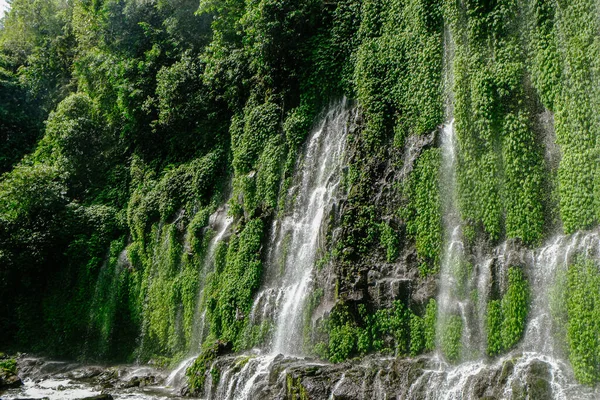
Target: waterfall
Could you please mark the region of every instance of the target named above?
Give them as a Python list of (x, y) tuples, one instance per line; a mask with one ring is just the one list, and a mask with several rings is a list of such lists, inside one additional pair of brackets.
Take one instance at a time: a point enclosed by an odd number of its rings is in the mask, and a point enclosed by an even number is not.
[(190, 367), (199, 354), (201, 345), (205, 337), (207, 327), (205, 323), (206, 319), (206, 311), (203, 302), (204, 285), (207, 274), (213, 271), (215, 267), (215, 253), (218, 246), (222, 241), (226, 239), (230, 227), (233, 222), (233, 218), (228, 215), (229, 207), (227, 202), (217, 209), (209, 218), (209, 228), (214, 232), (214, 236), (210, 241), (208, 245), (204, 256), (199, 278), (199, 289), (197, 295), (195, 317), (194, 315), (192, 335), (188, 352), (189, 357), (186, 357), (170, 374), (165, 382), (165, 386), (173, 388), (177, 390), (185, 383), (185, 374), (188, 367)]
[[(600, 254), (600, 231), (577, 232), (572, 235), (558, 235), (539, 248), (528, 249), (518, 245), (513, 241), (508, 241), (491, 250), (488, 255), (475, 262), (473, 270), (487, 271), (484, 275), (489, 278), (492, 268), (504, 272), (512, 265), (522, 265), (528, 277), (531, 294), (531, 305), (523, 339), (515, 349), (504, 356), (494, 360), (487, 359), (482, 355), (454, 366), (438, 360), (433, 360), (434, 368), (424, 371), (423, 375), (413, 383), (407, 398), (444, 399), (476, 399), (482, 395), (510, 399), (521, 398), (529, 370), (537, 369), (546, 377), (542, 380), (552, 394), (552, 398), (559, 400), (576, 399), (596, 399), (600, 394), (600, 390), (576, 384), (574, 379), (572, 370), (555, 336), (555, 325), (552, 313), (553, 294), (556, 289), (556, 284), (561, 280), (576, 255), (583, 255), (597, 259)], [(505, 372), (505, 381), (495, 386), (501, 392), (489, 393), (477, 386), (477, 382), (483, 379), (488, 380)], [(490, 391), (493, 385), (489, 386), (486, 390)]]
[(321, 245), (323, 224), (335, 202), (337, 190), (341, 179), (341, 164), (346, 142), (345, 136), (354, 113), (345, 99), (331, 108), (310, 135), (296, 170), (293, 186), (287, 192), (287, 205), (281, 217), (275, 220), (272, 227), (267, 258), (266, 282), (263, 289), (257, 294), (250, 316), (250, 324), (260, 325), (270, 320), (275, 325), (270, 349), (273, 354), (300, 355), (303, 344), (303, 309), (311, 289), (312, 275), (318, 249)]
[(225, 400), (254, 398), (260, 391), (262, 381), (269, 377), (273, 364), (284, 356), (302, 356), (304, 309), (312, 288), (313, 269), (323, 236), (322, 229), (335, 202), (342, 175), (341, 170), (347, 133), (356, 116), (356, 111), (345, 99), (333, 106), (316, 126), (309, 137), (297, 166), (292, 187), (288, 190), (286, 206), (282, 216), (274, 221), (268, 247), (266, 278), (263, 289), (257, 294), (250, 316), (250, 324), (260, 325), (270, 321), (274, 322), (273, 336), (267, 354), (251, 354), (230, 365), (222, 373), (219, 385), (213, 398)]
[(276, 221), (273, 227), (274, 241), (271, 245), (273, 250), (270, 255), (269, 266), (283, 271), (281, 278), (277, 280), (277, 293), (281, 300), (277, 316), (272, 352), (297, 355), (302, 346), (302, 312), (309, 292), (314, 264), (321, 237), (320, 231), (324, 220), (334, 202), (341, 175), (341, 163), (346, 141), (345, 139), (350, 110), (345, 99), (331, 109), (319, 126), (309, 137), (302, 162), (297, 172), (297, 185), (290, 189), (288, 196), (291, 200), (290, 208), (280, 221)]
[(203, 259), (203, 267), (200, 273), (199, 279), (200, 283), (196, 303), (196, 310), (194, 319), (190, 350), (190, 354), (198, 354), (206, 333), (206, 311), (203, 303), (204, 285), (207, 275), (215, 269), (215, 253), (219, 244), (225, 239), (230, 227), (233, 222), (233, 218), (228, 216), (229, 208), (227, 201), (222, 206), (215, 211), (209, 218), (209, 227), (214, 231), (214, 236), (210, 241)]
[[(112, 332), (110, 328), (115, 317), (117, 303), (119, 295), (118, 290), (111, 290), (111, 288), (118, 287), (117, 283), (124, 268), (128, 266), (127, 254), (123, 249), (115, 259), (108, 254), (106, 259), (103, 263), (97, 278), (90, 309), (88, 325), (85, 344), (83, 352), (86, 358), (96, 359), (105, 356), (110, 346)], [(93, 332), (97, 332), (95, 338)], [(89, 342), (91, 338), (93, 343)], [(103, 307), (99, 306), (103, 303)]]
[[(511, 239), (492, 249), (478, 248), (472, 249), (475, 254), (467, 254), (462, 236), (460, 217), (457, 211), (455, 173), (456, 148), (452, 121), (441, 129), (442, 160), (441, 189), (443, 194), (444, 226), (446, 233), (446, 245), (442, 261), (438, 296), (437, 353), (429, 359), (430, 366), (411, 386), (406, 398), (415, 399), (473, 399), (488, 396), (495, 398), (523, 398), (528, 383), (528, 372), (534, 370), (543, 376), (540, 384), (555, 399), (597, 399), (600, 391), (575, 384), (572, 369), (567, 361), (564, 349), (556, 338), (556, 328), (552, 311), (553, 296), (575, 256), (580, 255), (597, 259), (600, 254), (600, 231), (578, 232), (572, 235), (556, 235), (539, 248), (529, 249)], [(494, 360), (486, 356), (485, 318), (493, 284), (505, 289), (508, 269), (513, 266), (521, 266), (528, 280), (530, 289), (530, 307), (523, 337), (517, 346), (507, 354)], [(461, 339), (458, 354), (444, 354), (444, 336), (451, 323), (460, 319)], [(491, 380), (504, 375), (504, 380), (490, 384)], [(489, 383), (481, 388), (481, 380)]]

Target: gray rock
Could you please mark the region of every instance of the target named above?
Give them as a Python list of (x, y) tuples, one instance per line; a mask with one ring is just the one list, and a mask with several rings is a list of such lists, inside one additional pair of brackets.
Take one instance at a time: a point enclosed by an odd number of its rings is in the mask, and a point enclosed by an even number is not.
[(100, 395), (88, 397), (77, 399), (78, 400), (112, 400), (114, 399), (112, 395), (108, 394), (100, 394)]
[(5, 389), (13, 388), (17, 388), (21, 386), (23, 384), (20, 378), (15, 374), (3, 371), (4, 372), (0, 372), (0, 390)]

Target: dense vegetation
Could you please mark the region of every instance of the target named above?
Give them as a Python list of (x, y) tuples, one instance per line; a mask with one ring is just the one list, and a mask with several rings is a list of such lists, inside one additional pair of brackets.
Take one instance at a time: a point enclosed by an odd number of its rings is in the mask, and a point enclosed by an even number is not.
[[(444, 238), (444, 189), (439, 179), (443, 163), (436, 132), (445, 119), (454, 118), (457, 143), (457, 205), (468, 246), (510, 239), (535, 247), (557, 229), (570, 233), (595, 226), (600, 220), (598, 145), (600, 130), (600, 25), (594, 0), (529, 1), (323, 0), (14, 0), (0, 27), (0, 334), (0, 348), (30, 350), (68, 357), (120, 360), (176, 359), (190, 348), (199, 303), (206, 309), (209, 332), (203, 355), (189, 374), (200, 377), (194, 389), (201, 389), (208, 365), (217, 355), (217, 344), (236, 351), (260, 344), (272, 327), (248, 325), (252, 302), (261, 284), (270, 222), (284, 211), (296, 163), (307, 135), (324, 108), (345, 95), (360, 108), (360, 126), (350, 134), (343, 181), (344, 207), (338, 222), (339, 240), (325, 245), (323, 262), (336, 266), (335, 308), (317, 324), (312, 352), (335, 363), (374, 351), (412, 357), (439, 347), (449, 361), (461, 360), (463, 323), (458, 315), (444, 315), (438, 322), (438, 304), (430, 297), (417, 304), (398, 298), (385, 308), (346, 296), (366, 263), (397, 263), (406, 249), (414, 246), (420, 280), (439, 278)], [(600, 381), (597, 314), (598, 266), (581, 260), (569, 268), (566, 324), (570, 358), (578, 379), (586, 383)], [(528, 283), (521, 267), (511, 267), (506, 287), (487, 304), (487, 352), (491, 357), (515, 347), (523, 334), (529, 299)], [(208, 218), (225, 201), (235, 222), (230, 239), (216, 248), (214, 270), (204, 270), (207, 247), (214, 234)], [(406, 142), (434, 133), (415, 161), (404, 170)], [(464, 284), (473, 266), (461, 259), (454, 270), (461, 300), (475, 295)], [(374, 201), (385, 178), (395, 194), (385, 208)], [(540, 123), (542, 113), (552, 115), (549, 130)], [(316, 290), (309, 314), (325, 295)], [(560, 163), (549, 144), (559, 144)], [(386, 168), (406, 175), (382, 176)]]
[(576, 255), (565, 272), (564, 276), (560, 276), (555, 283), (555, 290), (553, 294), (553, 316), (560, 328), (557, 336), (562, 337), (570, 361), (576, 377), (579, 381), (590, 385), (600, 382), (600, 372), (598, 360), (600, 356), (600, 343), (598, 339), (600, 331), (598, 316), (600, 312), (600, 272), (597, 262), (581, 255)]
[(529, 303), (529, 289), (527, 281), (524, 276), (522, 270), (518, 267), (509, 267), (508, 272), (507, 287), (505, 292), (501, 299), (492, 300), (488, 303), (487, 308), (486, 329), (487, 327), (487, 351), (489, 355), (496, 355), (515, 346), (521, 338), (524, 332)]

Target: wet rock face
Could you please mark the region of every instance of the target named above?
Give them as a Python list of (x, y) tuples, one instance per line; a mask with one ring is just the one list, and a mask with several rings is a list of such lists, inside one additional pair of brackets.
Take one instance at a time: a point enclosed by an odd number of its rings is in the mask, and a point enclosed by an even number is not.
[(0, 390), (11, 388), (15, 388), (21, 386), (22, 382), (20, 378), (15, 374), (8, 372), (4, 371), (0, 371)]
[(2, 353), (0, 353), (0, 394), (3, 389), (13, 388), (21, 386), (22, 382), (17, 373), (14, 359), (6, 356)]
[(468, 385), (472, 387), (472, 394), (473, 398), (482, 399), (499, 399), (503, 397), (504, 388), (507, 383), (510, 376), (514, 371), (514, 363), (512, 360), (508, 360), (503, 364), (501, 368), (494, 368), (487, 370), (483, 370), (482, 372), (471, 377)]
[(17, 359), (18, 381), (22, 386), (15, 388), (0, 387), (0, 398), (8, 400), (15, 400), (21, 398), (33, 399), (66, 400), (110, 400), (116, 397), (126, 396), (137, 399), (173, 399), (180, 398), (173, 390), (163, 385), (167, 376), (167, 372), (148, 366), (117, 366), (109, 367), (94, 365), (82, 365), (77, 363), (53, 361), (24, 355)]
[[(366, 252), (355, 247), (347, 247), (341, 250), (345, 263), (334, 260), (316, 273), (314, 286), (325, 290), (325, 298), (330, 303), (336, 299), (357, 303), (364, 303), (375, 309), (390, 308), (395, 300), (399, 300), (411, 307), (423, 308), (428, 300), (436, 295), (437, 285), (434, 277), (421, 277), (419, 273), (419, 263), (414, 242), (405, 237), (404, 222), (398, 217), (398, 210), (403, 207), (403, 193), (398, 188), (409, 176), (419, 155), (427, 148), (435, 145), (436, 133), (432, 132), (428, 135), (408, 136), (403, 149), (391, 145), (387, 148), (385, 157), (372, 159), (362, 153), (362, 145), (360, 140), (349, 141), (347, 151), (348, 162), (357, 162), (371, 179), (357, 194), (355, 188), (350, 190), (334, 209), (326, 229), (331, 235), (331, 239), (326, 245), (333, 248), (344, 237), (364, 237), (364, 232), (352, 224), (343, 223), (346, 218), (360, 218), (361, 210), (368, 206), (374, 206), (377, 223), (384, 222), (392, 226), (398, 234), (398, 257), (391, 262), (386, 259), (385, 249), (375, 242)], [(332, 276), (337, 278), (337, 282), (331, 282)]]
[(547, 363), (540, 361), (535, 361), (526, 368), (523, 376), (513, 382), (512, 389), (516, 399), (544, 399), (551, 398), (552, 392), (551, 379), (552, 381), (551, 372)]
[[(220, 371), (212, 376), (219, 376), (219, 380), (211, 382), (204, 392), (204, 398), (224, 400), (242, 398), (248, 400), (259, 399), (296, 400), (319, 399), (351, 399), (404, 398), (414, 381), (420, 377), (426, 364), (426, 358), (402, 359), (368, 357), (360, 362), (348, 362), (340, 364), (326, 364), (315, 360), (290, 358), (282, 356), (255, 356), (249, 361), (241, 362), (246, 356), (228, 356), (222, 357), (214, 363), (212, 368)], [(251, 389), (244, 391), (244, 382), (252, 382)], [(236, 398), (243, 392), (243, 396)]]
[[(218, 400), (291, 400), (324, 399), (347, 400), (402, 399), (422, 400), (427, 398), (448, 398), (469, 400), (492, 399), (530, 400), (559, 398), (564, 399), (597, 399), (597, 392), (591, 389), (589, 393), (578, 391), (556, 397), (557, 393), (553, 392), (553, 374), (556, 374), (555, 366), (545, 361), (515, 352), (497, 361), (474, 361), (456, 365), (448, 365), (434, 356), (423, 356), (415, 358), (381, 358), (374, 355), (363, 359), (337, 364), (327, 364), (316, 360), (267, 355), (232, 355), (219, 357), (211, 367), (220, 373), (207, 372), (214, 380), (199, 397)], [(251, 382), (250, 387), (245, 386), (247, 382)]]

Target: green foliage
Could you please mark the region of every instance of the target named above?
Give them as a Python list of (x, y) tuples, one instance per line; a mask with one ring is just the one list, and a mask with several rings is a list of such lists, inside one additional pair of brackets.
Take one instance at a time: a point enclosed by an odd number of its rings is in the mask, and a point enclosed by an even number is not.
[(231, 238), (223, 265), (210, 275), (207, 279), (204, 301), (207, 307), (211, 333), (216, 337), (233, 344), (236, 349), (242, 347), (242, 333), (248, 321), (248, 317), (252, 306), (253, 296), (259, 285), (262, 272), (261, 247), (264, 225), (261, 219), (253, 219), (246, 224), (239, 234)]
[(593, 83), (598, 79), (598, 48), (600, 41), (596, 32), (600, 24), (589, 13), (595, 7), (593, 1), (583, 0), (562, 5), (558, 9), (554, 4), (543, 1), (533, 2), (530, 12), (530, 18), (534, 22), (531, 33), (533, 48), (532, 79), (545, 106), (554, 113), (554, 122), (557, 142), (561, 148), (562, 157), (558, 171), (558, 188), (560, 199), (560, 212), (565, 232), (570, 233), (593, 226), (598, 221), (599, 211), (597, 199), (598, 188), (597, 151), (596, 145), (600, 122), (595, 111), (600, 103), (600, 92)]
[(11, 374), (16, 374), (17, 372), (17, 364), (15, 359), (1, 359), (0, 362), (0, 370)]
[(444, 316), (441, 321), (440, 330), (440, 348), (444, 356), (451, 362), (458, 362), (460, 359), (462, 351), (462, 344), (463, 322), (462, 318), (457, 315), (451, 315), (447, 316)]
[(426, 307), (425, 315), (423, 316), (424, 332), (424, 340), (425, 338), (424, 349), (426, 351), (431, 351), (435, 350), (436, 346), (436, 338), (437, 304), (435, 299), (430, 299)]
[[(297, 155), (318, 113), (332, 100), (344, 95), (358, 101), (360, 128), (350, 131), (349, 167), (345, 174), (340, 238), (327, 259), (339, 269), (335, 295), (341, 299), (367, 261), (383, 251), (388, 262), (397, 261), (405, 232), (415, 243), (422, 276), (435, 274), (439, 268), (442, 238), (439, 179), (440, 149), (424, 149), (393, 207), (404, 206), (400, 216), (379, 201), (400, 185), (382, 187), (382, 171), (401, 168), (405, 138), (434, 131), (444, 119), (444, 83), (451, 93), (448, 111), (455, 118), (459, 206), (466, 239), (518, 238), (529, 246), (542, 241), (552, 199), (557, 198), (566, 233), (593, 226), (600, 218), (597, 135), (600, 130), (600, 106), (597, 4), (590, 0), (576, 0), (566, 5), (536, 0), (523, 4), (510, 0), (489, 3), (412, 0), (279, 1), (275, 0), (66, 1), (14, 0), (0, 28), (0, 229), (0, 326), (3, 341), (74, 357), (86, 342), (85, 358), (133, 358), (136, 337), (141, 333), (140, 358), (178, 355), (190, 344), (195, 310), (206, 305), (212, 337), (231, 343), (236, 350), (258, 344), (270, 335), (272, 325), (248, 326), (250, 307), (261, 280), (264, 232), (273, 216), (284, 211)], [(461, 358), (462, 320), (449, 315), (436, 335), (436, 303), (431, 300), (420, 316), (401, 303), (376, 311), (352, 305), (334, 312), (327, 323), (328, 342), (322, 353), (335, 363), (372, 350), (412, 355), (435, 349), (436, 337), (448, 360)], [(519, 269), (510, 269), (507, 294), (488, 305), (488, 352), (495, 355), (515, 345), (522, 335), (527, 309), (527, 285)], [(582, 382), (598, 380), (587, 346), (597, 332), (583, 322), (593, 307), (572, 299), (568, 315), (572, 362)], [(232, 178), (230, 205), (237, 221), (230, 242), (217, 247), (215, 269), (203, 282), (204, 254), (212, 233), (206, 226)], [(562, 156), (558, 170), (546, 177), (542, 145), (548, 134), (538, 130), (537, 117), (544, 107), (551, 111)], [(468, 284), (472, 266), (461, 259), (452, 264), (456, 295), (463, 300), (474, 294)], [(584, 292), (586, 269), (573, 267), (572, 293)], [(307, 309), (311, 312), (323, 294), (316, 292)], [(204, 299), (197, 305), (199, 287), (206, 283)], [(198, 366), (198, 379), (204, 379), (208, 366)]]
[(204, 387), (208, 371), (214, 379), (213, 371), (209, 369), (218, 354), (219, 347), (218, 343), (213, 343), (215, 344), (208, 345), (203, 348), (201, 354), (196, 358), (194, 362), (186, 371), (186, 376), (188, 379), (189, 390), (192, 395), (201, 395), (204, 391)]
[(342, 303), (338, 303), (325, 323), (325, 330), (329, 338), (326, 349), (315, 349), (332, 362), (341, 362), (353, 356), (366, 354), (374, 351), (395, 354), (399, 356), (415, 356), (425, 351), (432, 351), (435, 347), (435, 327), (436, 309), (435, 300), (431, 300), (426, 309), (425, 315), (421, 317), (415, 314), (400, 301), (395, 301), (392, 307), (369, 312), (364, 304), (358, 305), (358, 315), (353, 315), (348, 307)]
[(399, 254), (399, 249), (400, 245), (397, 233), (386, 223), (381, 223), (380, 226), (380, 241), (382, 246), (386, 251), (386, 258), (388, 262), (393, 262), (398, 258)]
[(329, 342), (328, 349), (329, 359), (331, 362), (338, 363), (347, 360), (350, 356), (356, 352), (357, 346), (357, 329), (348, 323), (345, 324), (333, 326), (329, 331)]
[(400, 212), (406, 220), (406, 228), (409, 235), (415, 239), (417, 254), (422, 265), (421, 271), (424, 276), (436, 273), (439, 269), (440, 257), (442, 242), (442, 224), (439, 174), (441, 157), (439, 149), (428, 149), (420, 156), (407, 184), (408, 206)]
[(416, 315), (412, 314), (410, 317), (410, 348), (409, 355), (414, 356), (419, 355), (425, 348), (426, 343), (425, 332), (425, 326), (424, 319)]
[(591, 385), (600, 381), (600, 370), (599, 366), (600, 352), (600, 343), (599, 339), (600, 331), (600, 273), (596, 264), (591, 260), (580, 258), (569, 266), (567, 274), (567, 301), (566, 305), (567, 315), (567, 336), (569, 348), (569, 358), (577, 380), (583, 383)]
[(475, 228), (477, 233), (486, 233), (494, 241), (504, 234), (509, 237), (517, 237), (529, 244), (537, 244), (541, 240), (544, 226), (543, 158), (530, 121), (534, 103), (523, 84), (526, 74), (525, 51), (518, 27), (521, 9), (516, 2), (508, 0), (498, 2), (485, 8), (475, 3), (468, 3), (463, 6), (449, 3), (445, 13), (457, 42), (453, 61), (454, 125), (458, 144), (457, 175), (460, 210), (463, 218)]
[(398, 143), (409, 134), (420, 134), (432, 131), (443, 119), (442, 84), (442, 29), (440, 3), (417, 0), (405, 1), (390, 1), (380, 5), (375, 1), (363, 1), (359, 36), (362, 41), (356, 53), (356, 64), (354, 74), (357, 96), (365, 111), (367, 127), (365, 134), (373, 143), (378, 143), (395, 129)]
[(23, 155), (31, 151), (41, 132), (41, 123), (38, 111), (27, 95), (27, 90), (19, 81), (18, 76), (8, 69), (4, 58), (0, 54), (0, 97), (3, 101), (0, 105), (0, 173), (6, 172), (23, 157)]
[(68, 177), (69, 185), (75, 196), (81, 196), (82, 192), (105, 183), (106, 172), (114, 161), (111, 156), (115, 141), (105, 129), (105, 125), (91, 99), (86, 94), (76, 93), (63, 100), (49, 116), (46, 127), (46, 134), (40, 143), (34, 156), (39, 161), (56, 164)]
[(508, 271), (508, 286), (501, 300), (493, 300), (488, 303), (487, 308), (486, 320), (487, 340), (487, 351), (489, 355), (496, 355), (508, 350), (515, 346), (521, 338), (524, 333), (527, 315), (529, 308), (529, 286), (527, 281), (523, 275), (522, 269), (518, 267), (510, 267)]
[(508, 270), (508, 287), (506, 292), (502, 299), (502, 311), (504, 319), (502, 329), (502, 341), (505, 349), (509, 349), (515, 345), (520, 339), (524, 333), (527, 315), (529, 307), (529, 285), (524, 276), (521, 268), (513, 267)]
[(503, 321), (502, 304), (500, 300), (493, 300), (488, 303), (487, 308), (486, 319), (487, 341), (487, 353), (492, 356), (500, 354), (504, 349), (502, 337), (503, 327)]

